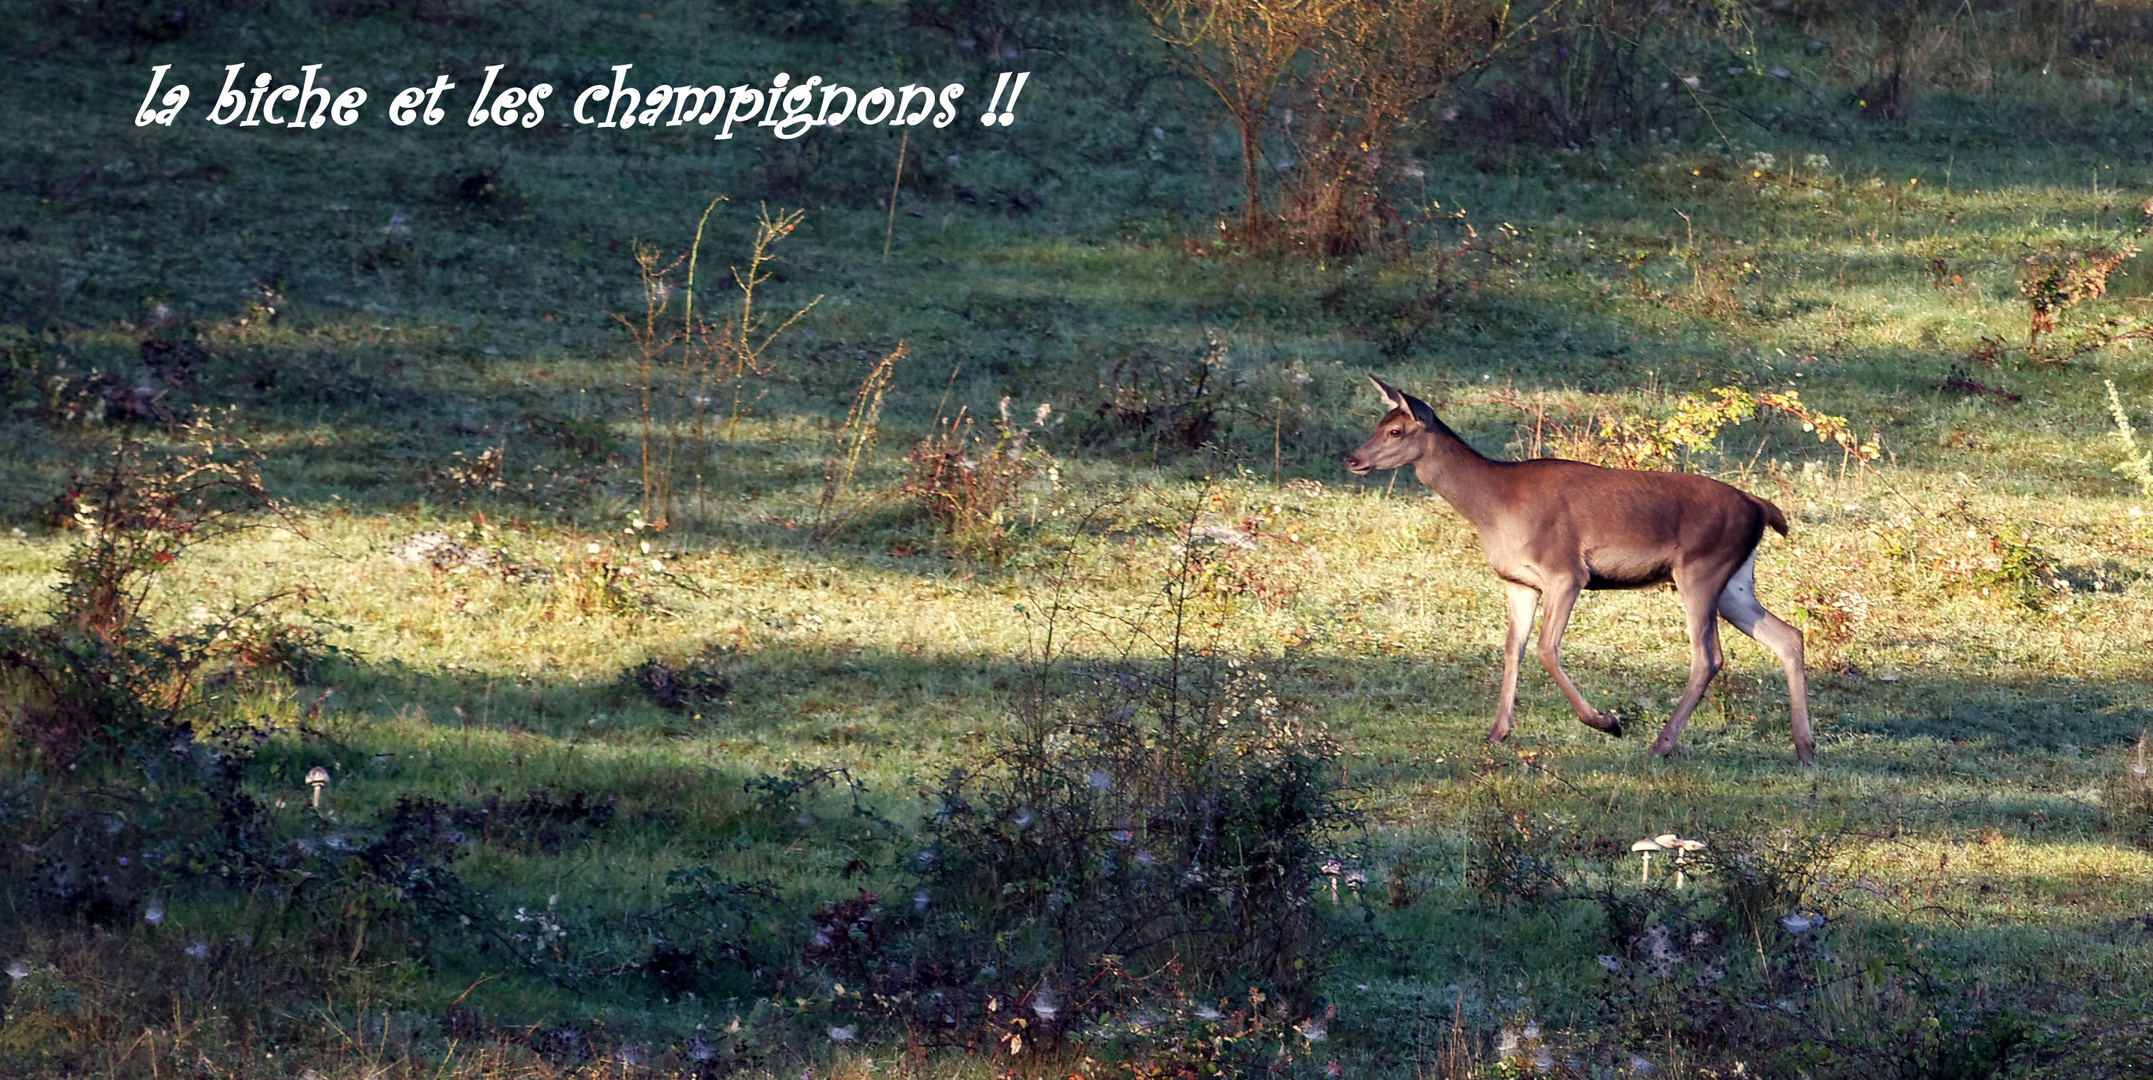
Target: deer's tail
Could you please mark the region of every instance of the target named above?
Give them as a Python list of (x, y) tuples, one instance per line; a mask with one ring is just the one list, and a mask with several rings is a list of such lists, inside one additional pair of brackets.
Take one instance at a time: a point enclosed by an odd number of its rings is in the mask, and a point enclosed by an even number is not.
[(1789, 523), (1783, 511), (1770, 501), (1754, 495), (1748, 495), (1764, 514), (1765, 523), (1783, 536), (1789, 535)]

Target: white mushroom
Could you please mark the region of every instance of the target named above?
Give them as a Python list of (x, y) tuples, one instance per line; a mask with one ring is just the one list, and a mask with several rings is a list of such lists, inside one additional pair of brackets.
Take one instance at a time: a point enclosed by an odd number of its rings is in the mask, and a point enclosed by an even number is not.
[(1683, 888), (1685, 879), (1684, 870), (1690, 862), (1689, 854), (1705, 849), (1705, 844), (1701, 841), (1690, 839), (1678, 839), (1672, 847), (1678, 852), (1673, 858), (1676, 869), (1675, 888)]
[[(1649, 876), (1650, 864), (1653, 852), (1666, 850), (1666, 846), (1653, 838), (1639, 839), (1631, 845), (1631, 851), (1643, 854), (1643, 868), (1642, 881), (1649, 883)], [(1671, 835), (1667, 839), (1674, 839)]]
[(312, 803), (313, 807), (318, 808), (322, 790), (330, 781), (329, 772), (323, 766), (315, 766), (306, 774), (305, 781), (313, 790), (313, 796)]

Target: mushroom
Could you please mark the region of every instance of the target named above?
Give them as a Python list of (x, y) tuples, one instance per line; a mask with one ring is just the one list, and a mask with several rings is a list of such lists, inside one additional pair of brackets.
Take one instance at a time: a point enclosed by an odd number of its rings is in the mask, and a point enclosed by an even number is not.
[(1678, 853), (1673, 857), (1676, 870), (1675, 886), (1678, 890), (1683, 887), (1685, 879), (1684, 869), (1690, 862), (1689, 855), (1705, 848), (1704, 842), (1692, 839), (1678, 839), (1673, 847)]
[(329, 782), (330, 776), (326, 768), (317, 765), (309, 770), (305, 778), (305, 783), (311, 787), (313, 792), (312, 806), (318, 808), (322, 790)]
[[(1642, 881), (1649, 883), (1649, 872), (1652, 853), (1666, 850), (1666, 846), (1654, 838), (1639, 839), (1631, 845), (1631, 851), (1643, 854), (1643, 868)], [(1671, 835), (1667, 839), (1674, 839)]]

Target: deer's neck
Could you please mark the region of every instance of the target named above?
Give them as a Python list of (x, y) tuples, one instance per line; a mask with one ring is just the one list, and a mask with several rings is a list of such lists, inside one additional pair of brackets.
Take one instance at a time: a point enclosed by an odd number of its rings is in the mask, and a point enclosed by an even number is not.
[(1439, 420), (1422, 433), (1424, 451), (1414, 463), (1416, 478), (1432, 488), (1477, 527), (1485, 524), (1499, 513), (1494, 462), (1477, 452)]

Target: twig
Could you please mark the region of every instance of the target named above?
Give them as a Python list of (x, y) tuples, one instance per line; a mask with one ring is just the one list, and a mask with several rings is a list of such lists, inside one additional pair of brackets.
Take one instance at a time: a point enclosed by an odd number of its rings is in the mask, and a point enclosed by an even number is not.
[(882, 261), (886, 262), (889, 256), (894, 229), (894, 219), (904, 163), (908, 145), (909, 129), (905, 129), (901, 137), (900, 151), (896, 167), (889, 203), (889, 207)]

